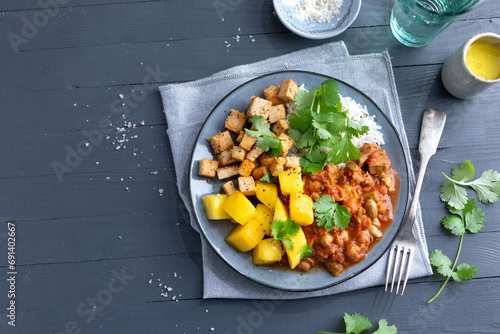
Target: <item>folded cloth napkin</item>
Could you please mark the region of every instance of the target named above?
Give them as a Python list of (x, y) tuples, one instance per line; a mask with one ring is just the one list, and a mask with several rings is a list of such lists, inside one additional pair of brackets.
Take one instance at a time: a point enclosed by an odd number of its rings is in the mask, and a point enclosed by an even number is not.
[[(402, 118), (389, 55), (388, 52), (373, 54), (350, 56), (343, 42), (336, 42), (299, 51), (251, 64), (239, 66), (219, 72), (207, 78), (180, 84), (171, 84), (159, 87), (164, 107), (168, 128), (167, 132), (172, 150), (179, 192), (189, 212), (193, 228), (198, 230), (193, 213), (189, 193), (189, 178), (188, 173), (191, 153), (196, 137), (206, 118), (218, 102), (235, 88), (249, 80), (264, 74), (286, 70), (301, 70), (314, 72), (338, 78), (366, 93), (381, 109), (392, 122), (399, 133), (406, 155), (410, 157), (408, 144)], [(202, 237), (202, 250), (204, 281), (204, 298), (290, 299), (295, 299), (327, 295), (383, 284), (387, 258), (387, 253), (367, 270), (355, 277), (332, 287), (310, 292), (296, 292), (284, 291), (260, 285), (246, 278), (232, 269), (221, 260)], [(420, 211), (419, 209), (414, 229), (418, 241), (410, 277), (415, 278), (432, 274)], [(415, 177), (410, 163), (410, 180), (413, 185)]]

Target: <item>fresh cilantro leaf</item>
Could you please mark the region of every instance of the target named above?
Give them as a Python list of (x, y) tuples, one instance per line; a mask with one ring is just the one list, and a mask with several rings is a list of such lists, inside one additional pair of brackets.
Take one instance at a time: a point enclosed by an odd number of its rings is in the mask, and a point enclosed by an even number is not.
[(454, 235), (455, 235), (459, 236), (464, 234), (465, 233), (465, 229), (463, 221), (461, 218), (453, 215), (454, 216), (447, 216), (442, 219), (442, 225), (447, 229)]
[(296, 146), (299, 148), (305, 148), (312, 147), (314, 144), (316, 140), (314, 136), (313, 130), (312, 126), (311, 128), (307, 129), (301, 136), (297, 142), (296, 140)]
[(432, 265), (436, 268), (438, 273), (444, 276), (448, 277), (452, 276), (453, 272), (451, 268), (452, 263), (450, 259), (439, 250), (435, 250), (430, 254), (429, 258), (431, 265)]
[(500, 181), (500, 175), (497, 171), (489, 170), (485, 170), (482, 174), (480, 178), (476, 180), (469, 183), (470, 187), (475, 191), (479, 200), (483, 203), (493, 203), (499, 200), (498, 196), (500, 196), (500, 187), (497, 181)]
[(378, 323), (378, 329), (372, 334), (397, 334), (397, 328), (394, 326), (396, 325), (388, 326), (387, 327), (388, 323), (386, 319), (380, 319)]
[(262, 177), (259, 180), (263, 182), (269, 183), (273, 183), (275, 179), (275, 177), (269, 172), (267, 173)]
[(357, 160), (361, 154), (359, 149), (354, 145), (350, 139), (351, 135), (351, 130), (347, 129), (346, 134), (342, 138), (340, 142), (333, 146), (332, 150), (330, 151), (328, 155), (332, 163), (337, 164), (351, 160)]
[(467, 159), (467, 160), (463, 162), (458, 166), (454, 167), (452, 170), (452, 177), (455, 181), (464, 182), (471, 180), (474, 176), (475, 174), (474, 167), (471, 162)]
[(294, 248), (292, 240), (288, 237), (294, 237), (298, 232), (300, 228), (298, 224), (294, 221), (290, 219), (284, 220), (286, 221), (280, 220), (274, 220), (271, 226), (271, 231), (274, 239), (282, 241), (288, 249), (293, 250)]
[(308, 91), (304, 89), (300, 89), (295, 96), (295, 102), (299, 107), (304, 108), (308, 108), (312, 106), (313, 102), (316, 92), (316, 88), (314, 88)]
[(363, 126), (360, 125), (349, 119), (348, 122), (348, 126), (353, 136), (360, 137), (358, 136), (364, 134), (369, 131), (369, 127), (365, 125)]
[(457, 271), (453, 273), (453, 279), (458, 282), (462, 282), (471, 279), (477, 275), (478, 271), (475, 266), (471, 266), (465, 263), (461, 264), (457, 266)]
[(313, 205), (315, 215), (318, 226), (324, 226), (325, 230), (330, 231), (335, 226), (342, 230), (346, 229), (350, 221), (351, 215), (346, 206), (336, 204), (330, 196), (326, 195), (323, 195), (315, 201)]
[(327, 126), (328, 123), (322, 123), (318, 122), (315, 120), (313, 120), (312, 123), (313, 127), (315, 128), (317, 137), (320, 139), (325, 140), (331, 138), (332, 134), (328, 131)]
[(302, 133), (298, 130), (290, 128), (287, 132), (287, 135), (291, 137), (296, 143), (297, 146), (297, 142), (301, 139), (302, 135)]
[[(350, 315), (346, 313), (343, 317), (346, 329), (344, 333), (324, 332), (316, 332), (316, 334), (358, 334), (373, 327), (369, 319), (357, 313)], [(381, 319), (378, 323), (378, 329), (372, 334), (397, 334), (397, 329), (394, 325), (390, 326), (387, 326), (388, 323), (386, 319)]]
[(467, 194), (465, 189), (458, 186), (452, 182), (444, 182), (440, 189), (440, 194), (441, 200), (448, 203), (449, 205), (461, 210), (464, 206), (467, 200)]
[(326, 164), (327, 163), (322, 163), (314, 162), (310, 161), (306, 156), (302, 156), (300, 160), (300, 164), (301, 166), (302, 172), (307, 173), (313, 173), (318, 172), (322, 170)]
[(443, 174), (453, 185), (445, 183), (441, 189), (441, 196), (442, 200), (459, 209), (463, 208), (464, 200), (464, 196), (466, 196), (466, 190), (458, 186), (469, 186), (476, 192), (478, 199), (484, 204), (496, 202), (499, 200), (500, 192), (500, 172), (489, 169), (491, 170), (485, 170), (478, 179), (469, 182), (474, 176), (474, 167), (470, 161), (466, 160), (452, 170), (452, 177), (450, 178), (444, 172)]
[(358, 334), (365, 330), (369, 329), (373, 326), (372, 325), (369, 319), (363, 316), (358, 313), (356, 313), (352, 315), (345, 313), (344, 318), (344, 319), (346, 326), (346, 334), (352, 334), (350, 333)]
[(299, 131), (303, 133), (311, 126), (313, 118), (311, 114), (311, 111), (307, 109), (300, 109), (295, 112), (296, 113), (291, 113), (289, 117), (289, 121), (291, 128)]
[(312, 245), (304, 245), (301, 251), (301, 259), (306, 259), (312, 256), (312, 249), (313, 249)]
[(255, 115), (250, 117), (250, 119), (252, 123), (252, 125), (255, 130), (245, 129), (246, 133), (252, 137), (257, 138), (260, 136), (272, 136), (273, 134), (268, 123), (265, 123), (265, 120), (263, 116), (257, 115)]
[(263, 116), (255, 115), (250, 118), (252, 125), (255, 130), (245, 129), (246, 133), (253, 138), (257, 138), (256, 145), (264, 150), (274, 156), (278, 156), (282, 153), (283, 148), (281, 143), (282, 139), (276, 138), (270, 129), (270, 124), (266, 123)]
[(328, 106), (336, 106), (337, 104), (340, 100), (340, 98), (338, 90), (338, 84), (333, 79), (329, 79), (321, 84), (319, 88), (320, 97), (322, 101), (323, 102)]
[(478, 208), (474, 208), (474, 209), (470, 211), (465, 214), (465, 229), (472, 233), (477, 233), (483, 229), (484, 225), (485, 217), (484, 212), (482, 209)]

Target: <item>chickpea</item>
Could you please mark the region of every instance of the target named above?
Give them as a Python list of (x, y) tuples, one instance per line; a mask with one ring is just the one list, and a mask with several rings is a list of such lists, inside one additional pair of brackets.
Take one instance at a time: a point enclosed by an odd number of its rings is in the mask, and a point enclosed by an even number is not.
[(367, 213), (369, 217), (373, 219), (377, 218), (378, 214), (378, 210), (376, 202), (372, 199), (368, 199), (365, 203), (365, 208)]
[(325, 234), (320, 238), (320, 242), (322, 246), (327, 247), (331, 245), (333, 243), (334, 239), (332, 235), (328, 233), (326, 234)]
[(367, 228), (370, 233), (375, 239), (379, 239), (380, 238), (384, 235), (383, 234), (378, 228), (373, 225), (369, 225)]
[(359, 170), (359, 167), (356, 162), (352, 161), (348, 161), (346, 164), (347, 167), (351, 170), (355, 172), (355, 171)]

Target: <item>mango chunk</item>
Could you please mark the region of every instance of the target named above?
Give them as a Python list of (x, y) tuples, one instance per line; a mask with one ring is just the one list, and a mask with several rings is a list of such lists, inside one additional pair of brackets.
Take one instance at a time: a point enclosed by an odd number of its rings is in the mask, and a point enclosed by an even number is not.
[(249, 220), (255, 216), (257, 212), (254, 206), (247, 197), (237, 190), (235, 190), (224, 202), (222, 205), (222, 208), (233, 220), (242, 225), (246, 224)]
[(314, 221), (313, 200), (308, 196), (304, 194), (296, 193), (292, 193), (290, 196), (290, 205), (289, 209), (290, 213), (290, 218), (300, 225), (303, 226), (311, 225)]
[(258, 244), (264, 237), (265, 233), (264, 229), (260, 223), (256, 219), (252, 218), (244, 225), (238, 225), (228, 236), (226, 240), (230, 246), (241, 252), (246, 252), (251, 250), (258, 245)]
[(260, 202), (261, 202), (267, 207), (271, 210), (275, 209), (277, 198), (278, 200), (278, 190), (276, 184), (263, 182), (261, 181), (256, 181), (256, 195)]
[(291, 269), (293, 269), (298, 265), (301, 260), (301, 253), (302, 249), (306, 244), (307, 246), (307, 241), (304, 233), (301, 227), (299, 225), (299, 230), (297, 234), (293, 237), (286, 237), (292, 240), (293, 246), (293, 250), (291, 250), (284, 244), (283, 244), (286, 252)]
[(275, 263), (281, 261), (284, 251), (281, 244), (281, 241), (269, 238), (270, 239), (265, 239), (259, 242), (259, 244), (253, 249), (252, 253), (253, 257), (252, 256), (252, 261), (254, 265), (267, 265)]
[(269, 209), (264, 205), (259, 203), (256, 207), (257, 213), (255, 217), (254, 217), (262, 226), (264, 230), (266, 235), (271, 235), (271, 226), (273, 219), (273, 211)]
[(216, 220), (229, 219), (231, 218), (222, 208), (223, 203), (225, 202), (229, 195), (223, 194), (215, 194), (213, 195), (209, 195), (202, 197), (202, 201), (206, 217), (210, 220)]
[(287, 195), (294, 193), (303, 193), (303, 184), (301, 172), (300, 168), (291, 168), (283, 171), (278, 174), (279, 181), (282, 194)]
[(284, 221), (288, 219), (289, 217), (287, 210), (282, 201), (278, 198), (275, 209), (273, 218), (273, 222), (275, 220), (280, 220)]

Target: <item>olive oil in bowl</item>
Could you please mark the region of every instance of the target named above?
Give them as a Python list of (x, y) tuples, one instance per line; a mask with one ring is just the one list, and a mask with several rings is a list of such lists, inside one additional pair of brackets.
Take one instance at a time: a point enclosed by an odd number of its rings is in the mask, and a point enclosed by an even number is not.
[(472, 42), (467, 51), (466, 58), (466, 63), (471, 72), (482, 79), (489, 80), (495, 80), (500, 78), (500, 47), (482, 40)]

